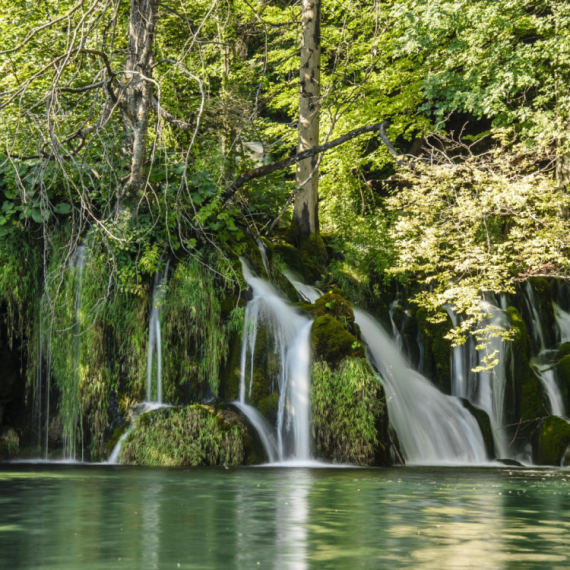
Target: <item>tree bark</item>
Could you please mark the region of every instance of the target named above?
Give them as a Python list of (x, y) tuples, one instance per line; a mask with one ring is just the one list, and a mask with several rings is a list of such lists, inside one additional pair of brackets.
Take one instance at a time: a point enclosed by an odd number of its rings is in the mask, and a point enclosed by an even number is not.
[(154, 54), (154, 43), (157, 19), (157, 0), (131, 0), (131, 6), (129, 24), (129, 42), (125, 73), (127, 85), (122, 106), (125, 118), (125, 127), (127, 136), (126, 151), (131, 155), (131, 163), (130, 174), (125, 187), (125, 194), (130, 197), (135, 197), (144, 193), (146, 153), (148, 134), (149, 115), (153, 105), (153, 93), (152, 66)]
[[(302, 30), (301, 53), (299, 118), (298, 127), (298, 154), (310, 149), (319, 145), (320, 87), (320, 58), (321, 54), (320, 35), (320, 0), (302, 0)], [(318, 208), (318, 158), (316, 154), (311, 157), (299, 162), (297, 166), (296, 178), (297, 186), (301, 189), (295, 197), (293, 220), (300, 238), (306, 237), (319, 231)]]

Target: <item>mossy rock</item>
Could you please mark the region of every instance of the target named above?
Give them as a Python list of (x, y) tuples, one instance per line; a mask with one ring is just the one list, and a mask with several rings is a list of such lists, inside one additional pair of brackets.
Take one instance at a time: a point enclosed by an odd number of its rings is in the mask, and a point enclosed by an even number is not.
[(301, 253), (298, 249), (287, 243), (275, 243), (273, 250), (289, 268), (300, 275), (305, 281), (309, 277), (307, 269), (305, 266)]
[(535, 463), (539, 465), (547, 465), (560, 466), (567, 449), (570, 444), (570, 424), (565, 420), (556, 416), (549, 416), (542, 421), (538, 428), (534, 438), (534, 446), (533, 450)]
[(485, 446), (486, 453), (489, 460), (493, 460), (496, 458), (493, 434), (491, 423), (489, 416), (485, 411), (473, 405), (468, 399), (461, 398), (461, 401), (465, 408), (473, 415), (477, 422), (482, 434)]
[(314, 355), (314, 360), (319, 361), (325, 361), (333, 368), (339, 364), (343, 359), (349, 356), (354, 357), (365, 357), (364, 349), (356, 336), (347, 331), (345, 327), (337, 320), (329, 315), (324, 315), (316, 318), (313, 323), (311, 331), (311, 344)]
[(123, 443), (119, 459), (121, 463), (133, 465), (166, 466), (239, 465), (247, 462), (246, 449), (247, 429), (236, 412), (219, 411), (207, 406), (192, 405), (181, 408), (165, 408), (145, 413), (139, 418), (136, 426)]
[(350, 463), (360, 465), (386, 465), (390, 463), (389, 442), (386, 400), (382, 387), (365, 358), (345, 358), (334, 371), (326, 362), (315, 362), (312, 367), (311, 402), (311, 414), (315, 456), (322, 460), (338, 463)]
[(432, 316), (423, 308), (418, 308), (415, 314), (420, 337), (423, 347), (423, 362), (422, 373), (427, 377), (441, 390), (447, 394), (451, 394), (452, 374), (451, 370), (452, 354), (452, 350), (451, 341), (445, 338), (453, 326), (451, 320), (445, 311), (441, 308), (438, 312), (442, 321), (435, 323), (428, 319)]
[(558, 349), (558, 354), (560, 358), (570, 355), (570, 342), (566, 342), (562, 344), (561, 344), (559, 348)]

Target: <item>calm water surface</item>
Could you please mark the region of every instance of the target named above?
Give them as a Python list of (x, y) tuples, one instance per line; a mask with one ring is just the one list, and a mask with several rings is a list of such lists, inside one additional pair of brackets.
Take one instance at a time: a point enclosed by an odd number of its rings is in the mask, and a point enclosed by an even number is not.
[(417, 468), (379, 470), (252, 468), (229, 469), (144, 469), (103, 466), (12, 465), (0, 465), (0, 568), (76, 570), (99, 569), (203, 569), (262, 568), (303, 570), (307, 568), (452, 569), (570, 568), (570, 471), (557, 470)]

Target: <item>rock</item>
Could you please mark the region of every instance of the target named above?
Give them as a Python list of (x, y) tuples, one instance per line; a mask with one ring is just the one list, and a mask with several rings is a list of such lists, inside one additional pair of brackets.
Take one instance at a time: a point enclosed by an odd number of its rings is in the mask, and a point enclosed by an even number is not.
[(558, 356), (561, 358), (565, 356), (569, 356), (570, 354), (570, 342), (566, 342), (562, 344), (561, 344), (559, 348), (558, 349)]
[(490, 418), (486, 412), (470, 403), (468, 399), (461, 398), (461, 401), (464, 406), (475, 418), (480, 428), (483, 437), (488, 460), (494, 460), (496, 456), (495, 453), (494, 441)]
[(547, 465), (560, 466), (563, 459), (570, 444), (570, 424), (562, 418), (555, 416), (549, 416), (541, 422), (533, 438), (533, 450), (534, 462), (538, 465)]
[(139, 418), (136, 426), (123, 442), (119, 459), (121, 463), (135, 465), (164, 466), (237, 465), (249, 462), (246, 451), (249, 436), (246, 425), (236, 412), (225, 409), (218, 409), (201, 405), (164, 408), (144, 413)]
[(329, 315), (324, 315), (316, 318), (313, 323), (311, 331), (311, 344), (314, 354), (314, 360), (327, 362), (333, 368), (337, 366), (346, 356), (358, 357), (365, 357), (364, 350), (361, 343), (356, 336), (352, 334), (337, 320)]
[(521, 463), (515, 460), (511, 459), (496, 459), (497, 462), (502, 464), (506, 466), (520, 467), (524, 467), (525, 466)]

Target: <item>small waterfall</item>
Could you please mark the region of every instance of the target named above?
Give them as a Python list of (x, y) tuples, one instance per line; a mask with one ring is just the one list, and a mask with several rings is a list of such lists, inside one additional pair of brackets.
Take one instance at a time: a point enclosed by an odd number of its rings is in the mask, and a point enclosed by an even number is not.
[[(554, 361), (555, 351), (543, 351), (539, 356), (531, 360), (531, 365), (539, 378), (544, 388), (549, 401), (551, 414), (565, 418), (566, 414), (563, 397), (555, 378), (553, 361)], [(549, 359), (549, 352), (551, 356)]]
[[(487, 412), (490, 418), (496, 447), (500, 457), (507, 457), (508, 447), (504, 428), (505, 424), (505, 396), (507, 380), (507, 366), (508, 354), (512, 347), (510, 342), (504, 340), (500, 337), (489, 338), (487, 351), (491, 354), (495, 352), (499, 363), (491, 370), (479, 372), (477, 389), (472, 403), (480, 407)], [(483, 309), (492, 316), (485, 320), (483, 325), (495, 327), (497, 331), (506, 331), (510, 326), (510, 320), (507, 313), (491, 303), (483, 301)], [(483, 355), (479, 352), (480, 364), (484, 364), (482, 360)]]
[(79, 387), (80, 381), (81, 337), (81, 313), (83, 273), (86, 257), (86, 247), (82, 245), (77, 247), (70, 261), (70, 269), (74, 271), (75, 292), (74, 297), (74, 310), (72, 356), (73, 366), (71, 384), (68, 388), (68, 393), (62, 400), (62, 418), (64, 426), (63, 433), (63, 453), (65, 460), (77, 460), (77, 442), (78, 438), (77, 429), (80, 428), (81, 442), (81, 462), (84, 458), (81, 407)]
[(268, 276), (270, 274), (269, 270), (269, 266), (267, 256), (267, 251), (265, 246), (263, 242), (260, 237), (255, 237), (255, 240), (261, 255), (263, 266)]
[(387, 395), (388, 408), (390, 420), (398, 436), (406, 461), (410, 464), (421, 464), (462, 463), (479, 464), (487, 461), (485, 446), (481, 432), (476, 420), (457, 398), (444, 395), (419, 373), (409, 368), (391, 338), (377, 322), (368, 314), (360, 310), (354, 310), (356, 321), (360, 327), (363, 338), (368, 345), (369, 353), (380, 373)]
[[(154, 286), (151, 301), (151, 306), (149, 322), (149, 334), (147, 358), (147, 391), (146, 396), (147, 402), (162, 404), (162, 346), (160, 318), (162, 310), (162, 298), (163, 288), (166, 282), (168, 270), (168, 261), (164, 273), (158, 272), (155, 275)], [(156, 398), (153, 400), (153, 395), (154, 357), (156, 357)]]
[(161, 404), (154, 402), (143, 402), (132, 408), (130, 412), (132, 414), (131, 424), (121, 436), (119, 439), (107, 461), (108, 464), (119, 464), (119, 456), (123, 443), (131, 432), (136, 428), (140, 416), (147, 412), (170, 407), (169, 405)]
[(112, 452), (107, 462), (109, 464), (118, 464), (118, 460), (122, 445), (124, 441), (133, 430), (135, 426), (133, 425), (123, 433), (119, 439)]
[(399, 301), (400, 300), (396, 299), (390, 303), (389, 310), (389, 316), (392, 328), (392, 330), (396, 345), (401, 354), (403, 350), (403, 345), (402, 338), (401, 334), (396, 324), (394, 317), (395, 312), (399, 307)]
[(567, 342), (570, 342), (570, 314), (564, 310), (555, 302), (552, 303), (553, 306), (557, 331), (557, 339), (560, 344)]
[(237, 407), (246, 417), (259, 436), (265, 452), (270, 463), (274, 463), (278, 461), (279, 455), (271, 427), (265, 418), (258, 410), (242, 401), (234, 401), (233, 405)]
[[(246, 402), (246, 378), (249, 370), (249, 391), (250, 397), (253, 378), (253, 364), (258, 326), (263, 321), (274, 336), (275, 350), (280, 362), (280, 370), (278, 379), (279, 397), (277, 420), (277, 455), (280, 461), (286, 459), (309, 460), (311, 456), (310, 449), (311, 434), (310, 427), (310, 331), (312, 322), (292, 307), (270, 283), (254, 275), (246, 262), (242, 259), (242, 266), (244, 278), (253, 291), (253, 299), (247, 304), (242, 345), (240, 400), (236, 404), (248, 417), (263, 441), (272, 439), (264, 424), (258, 420)], [(271, 449), (267, 456), (272, 457)]]
[(323, 295), (322, 291), (314, 287), (304, 284), (295, 273), (289, 270), (285, 270), (283, 273), (296, 290), (300, 296), (302, 300), (314, 304), (317, 299)]
[(538, 308), (531, 282), (527, 280), (524, 285), (524, 291), (523, 298), (525, 302), (527, 310), (532, 322), (532, 326), (529, 328), (533, 339), (538, 347), (539, 351), (545, 350), (545, 337), (542, 324), (538, 310)]

